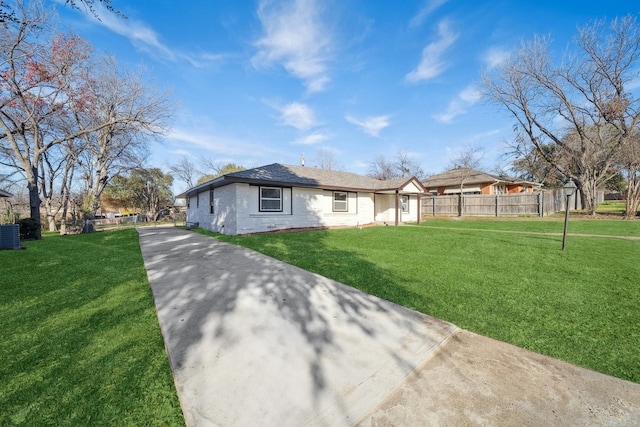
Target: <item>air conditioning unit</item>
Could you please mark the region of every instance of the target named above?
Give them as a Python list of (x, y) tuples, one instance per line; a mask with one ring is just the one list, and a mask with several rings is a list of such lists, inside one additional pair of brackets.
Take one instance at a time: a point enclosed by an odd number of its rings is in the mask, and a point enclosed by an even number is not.
[(9, 224), (7, 225), (0, 225), (0, 249), (21, 249), (19, 233), (19, 224)]

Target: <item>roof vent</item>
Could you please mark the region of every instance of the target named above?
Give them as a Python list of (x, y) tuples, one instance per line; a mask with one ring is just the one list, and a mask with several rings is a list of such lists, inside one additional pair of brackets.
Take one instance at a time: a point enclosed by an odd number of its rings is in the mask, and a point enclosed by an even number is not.
[(304, 167), (305, 165), (304, 153), (301, 153), (301, 166)]

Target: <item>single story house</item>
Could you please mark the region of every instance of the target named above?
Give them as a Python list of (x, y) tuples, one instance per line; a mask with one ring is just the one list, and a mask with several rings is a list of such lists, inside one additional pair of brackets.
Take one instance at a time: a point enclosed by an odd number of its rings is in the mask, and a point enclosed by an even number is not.
[(473, 169), (460, 167), (432, 176), (422, 181), (427, 193), (433, 195), (468, 194), (498, 195), (503, 194), (528, 193), (532, 193), (541, 189), (542, 184), (523, 180), (506, 176), (497, 176)]
[(383, 181), (351, 173), (300, 166), (294, 166), (275, 163), (224, 175), (189, 189), (177, 197), (186, 199), (186, 220), (210, 231), (233, 235), (291, 229), (351, 226), (355, 227), (375, 223), (398, 224), (404, 222), (420, 222), (420, 198), (425, 189), (415, 177)]

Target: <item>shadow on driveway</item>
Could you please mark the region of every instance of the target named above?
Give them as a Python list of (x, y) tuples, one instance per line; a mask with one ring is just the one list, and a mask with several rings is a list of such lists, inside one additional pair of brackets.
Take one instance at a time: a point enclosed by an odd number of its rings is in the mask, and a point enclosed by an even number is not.
[[(250, 250), (180, 229), (168, 228), (139, 228), (141, 247), (165, 342), (168, 351), (187, 425), (311, 425), (328, 426), (353, 424), (375, 408), (400, 385), (408, 375), (429, 358), (458, 329), (453, 325), (415, 312)], [(377, 274), (376, 266), (371, 265), (371, 274)]]

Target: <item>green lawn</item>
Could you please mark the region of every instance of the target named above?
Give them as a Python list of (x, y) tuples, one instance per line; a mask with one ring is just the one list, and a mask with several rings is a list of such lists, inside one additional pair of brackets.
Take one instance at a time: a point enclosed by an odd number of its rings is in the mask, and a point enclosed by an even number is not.
[(625, 201), (613, 200), (608, 201), (601, 202), (597, 207), (596, 212), (602, 214), (619, 214), (621, 215), (625, 213), (626, 207)]
[[(421, 226), (383, 227), (240, 236), (216, 236), (221, 239), (248, 247), (386, 299), (451, 322), (463, 328), (624, 379), (640, 382), (640, 308), (640, 241), (605, 237), (568, 237), (566, 252), (561, 251), (561, 236), (504, 232), (519, 231), (562, 232), (562, 221), (536, 220), (514, 221), (497, 220), (425, 221)], [(571, 220), (568, 232), (608, 235), (640, 236), (640, 221), (581, 221)], [(503, 232), (488, 232), (492, 227)]]
[(72, 426), (99, 425), (122, 426), (178, 426), (184, 424), (150, 291), (135, 230), (129, 230), (60, 237), (48, 235), (41, 241), (24, 242), (28, 250), (0, 252), (0, 328), (3, 332), (0, 345), (0, 426)]

